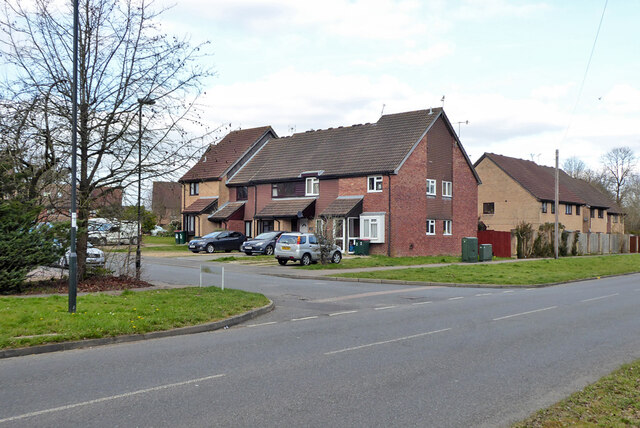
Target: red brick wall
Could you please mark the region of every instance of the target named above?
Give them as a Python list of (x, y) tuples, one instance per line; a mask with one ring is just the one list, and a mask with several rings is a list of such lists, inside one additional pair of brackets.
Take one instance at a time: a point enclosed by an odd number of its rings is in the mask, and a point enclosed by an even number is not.
[(316, 216), (319, 216), (330, 203), (338, 196), (339, 186), (339, 179), (324, 180), (320, 179), (319, 184), (319, 194), (318, 198), (316, 202), (316, 206), (315, 210)]
[[(363, 212), (384, 212), (388, 213), (388, 197), (389, 181), (388, 176), (383, 176), (383, 192), (367, 193), (367, 176), (359, 177), (341, 178), (338, 185), (339, 195), (346, 196), (363, 195)], [(385, 243), (381, 244), (370, 244), (370, 254), (381, 254), (386, 255), (388, 250), (388, 238), (389, 234), (388, 225), (388, 215), (386, 215), (384, 228), (385, 232)]]
[[(427, 135), (419, 144), (400, 170), (398, 176), (392, 176), (391, 185), (392, 204), (391, 233), (391, 256), (397, 256), (455, 254), (461, 254), (461, 238), (467, 236), (476, 236), (477, 226), (477, 182), (461, 151), (454, 142), (453, 136), (445, 125), (443, 119), (439, 119)], [(437, 161), (453, 165), (453, 197), (451, 202), (441, 200), (441, 181), (446, 178), (446, 167), (437, 172), (442, 176), (428, 178), (438, 179), (436, 199), (426, 199), (426, 179), (432, 164), (427, 161), (427, 144), (443, 145), (448, 144), (452, 145), (451, 155), (452, 159), (441, 159), (439, 154)], [(443, 236), (443, 219), (436, 219), (436, 235), (426, 235), (427, 204), (440, 200), (442, 205), (450, 203), (452, 211), (452, 236)]]

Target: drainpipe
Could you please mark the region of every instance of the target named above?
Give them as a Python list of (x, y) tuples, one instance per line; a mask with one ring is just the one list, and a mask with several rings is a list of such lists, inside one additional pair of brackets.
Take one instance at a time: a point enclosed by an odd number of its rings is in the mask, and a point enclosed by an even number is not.
[(388, 210), (389, 214), (388, 223), (388, 241), (387, 256), (391, 257), (391, 238), (392, 240), (391, 233), (391, 174), (387, 174), (388, 178)]
[(254, 235), (256, 237), (258, 233), (258, 229), (255, 218), (257, 213), (257, 185), (254, 185), (254, 214), (252, 220), (252, 227)]

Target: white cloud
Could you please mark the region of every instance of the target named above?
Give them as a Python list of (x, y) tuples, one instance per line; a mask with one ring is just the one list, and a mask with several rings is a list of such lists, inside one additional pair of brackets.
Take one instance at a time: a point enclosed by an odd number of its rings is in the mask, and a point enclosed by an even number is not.
[(450, 43), (438, 43), (426, 49), (418, 50), (409, 50), (402, 53), (385, 57), (381, 57), (371, 61), (363, 60), (354, 61), (355, 65), (376, 66), (390, 64), (396, 64), (420, 66), (430, 63), (453, 54), (455, 50), (455, 46)]
[(573, 81), (569, 83), (552, 85), (548, 85), (540, 86), (536, 88), (531, 91), (531, 96), (536, 99), (543, 100), (556, 100), (564, 97), (569, 94), (569, 91), (576, 85)]

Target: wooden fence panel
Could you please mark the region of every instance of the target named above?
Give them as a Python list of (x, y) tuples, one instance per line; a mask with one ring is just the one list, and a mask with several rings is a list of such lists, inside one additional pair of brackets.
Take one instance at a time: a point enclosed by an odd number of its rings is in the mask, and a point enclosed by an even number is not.
[(478, 241), (479, 244), (491, 244), (492, 246), (493, 255), (497, 257), (511, 257), (511, 233), (509, 232), (485, 230), (487, 231), (477, 231)]

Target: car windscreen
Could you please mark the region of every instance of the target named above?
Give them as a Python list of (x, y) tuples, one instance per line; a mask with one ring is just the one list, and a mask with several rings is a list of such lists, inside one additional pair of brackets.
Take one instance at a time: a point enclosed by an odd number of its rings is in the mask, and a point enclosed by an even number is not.
[(219, 235), (222, 232), (213, 232), (203, 236), (202, 238), (213, 238)]
[(277, 232), (265, 232), (267, 233), (262, 233), (257, 236), (256, 236), (255, 240), (270, 240), (277, 236)]

